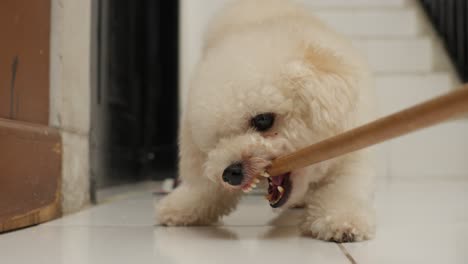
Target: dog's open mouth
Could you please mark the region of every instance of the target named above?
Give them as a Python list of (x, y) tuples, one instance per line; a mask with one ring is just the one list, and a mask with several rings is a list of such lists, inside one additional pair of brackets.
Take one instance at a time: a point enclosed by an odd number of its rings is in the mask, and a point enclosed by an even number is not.
[[(292, 189), (292, 184), (290, 179), (291, 173), (286, 173), (282, 175), (272, 177), (265, 172), (259, 175), (266, 178), (268, 182), (268, 186), (266, 198), (269, 202), (271, 207), (276, 208), (280, 207), (286, 203), (288, 199)], [(242, 184), (241, 189), (246, 193), (252, 192), (252, 189), (257, 187), (257, 184), (261, 181), (257, 177), (253, 176), (255, 177), (250, 177)]]
[(266, 197), (269, 202), (271, 207), (276, 208), (280, 207), (286, 203), (289, 197), (292, 187), (290, 179), (290, 173), (285, 174), (273, 177), (267, 177), (269, 183), (268, 190), (268, 194)]

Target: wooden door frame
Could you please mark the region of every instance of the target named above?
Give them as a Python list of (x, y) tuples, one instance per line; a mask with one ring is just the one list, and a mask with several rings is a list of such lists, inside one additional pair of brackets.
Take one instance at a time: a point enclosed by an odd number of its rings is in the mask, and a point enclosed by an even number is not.
[(61, 216), (62, 152), (62, 143), (59, 129), (50, 127), (49, 117), (51, 93), (50, 78), (51, 66), (50, 62), (51, 10), (51, 0), (38, 0), (33, 2), (26, 0), (6, 0), (0, 2), (0, 32), (3, 40), (0, 44), (0, 102), (2, 106), (0, 110), (0, 233), (41, 223)]
[[(28, 180), (22, 182), (44, 183), (48, 181), (38, 180), (47, 176), (55, 179), (53, 183), (56, 189), (46, 192), (50, 195), (34, 209), (13, 213), (9, 216), (3, 215), (0, 221), (0, 232), (44, 222), (59, 216), (61, 211), (65, 214), (75, 212), (90, 204), (90, 179), (89, 160), (91, 100), (91, 89), (95, 82), (92, 78), (93, 67), (96, 66), (92, 52), (96, 52), (90, 44), (95, 42), (96, 26), (91, 23), (96, 19), (94, 0), (39, 0), (34, 3), (40, 2), (50, 4), (47, 15), (42, 15), (44, 21), (48, 22), (50, 44), (43, 50), (44, 54), (50, 54), (46, 69), (48, 81), (48, 120), (39, 124), (27, 123), (16, 120), (1, 120), (0, 124), (0, 200), (4, 199), (2, 193), (7, 197), (14, 197), (12, 193), (2, 189), (2, 180), (6, 179), (3, 173), (8, 163), (1, 163), (3, 156), (9, 151), (1, 151), (4, 142), (20, 145), (10, 147), (17, 151), (22, 150), (21, 155), (22, 164), (29, 164), (28, 160), (34, 161), (38, 159), (47, 160), (41, 164), (55, 164), (53, 172), (42, 173), (38, 170), (34, 173), (21, 173), (20, 166), (16, 174)], [(24, 194), (24, 199), (16, 198), (18, 202), (27, 200), (27, 195), (32, 190), (30, 185), (28, 191), (19, 191), (18, 194)], [(42, 150), (37, 149), (37, 138), (48, 143), (41, 146)], [(6, 0), (0, 2), (0, 6), (7, 1), (17, 4), (26, 0)], [(5, 68), (8, 73), (0, 72), (10, 76), (10, 64)], [(40, 185), (35, 185), (34, 190), (41, 190)], [(9, 141), (5, 140), (5, 134), (10, 134)], [(13, 40), (23, 44), (24, 39)], [(0, 84), (0, 90), (6, 87)]]

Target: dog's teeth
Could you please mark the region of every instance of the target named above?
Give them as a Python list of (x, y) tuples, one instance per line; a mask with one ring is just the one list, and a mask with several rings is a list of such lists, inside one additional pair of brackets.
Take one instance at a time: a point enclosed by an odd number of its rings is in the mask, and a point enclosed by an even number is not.
[(282, 186), (277, 186), (277, 190), (281, 193), (284, 193), (285, 190), (284, 189)]
[(248, 193), (252, 191), (252, 187), (251, 186), (247, 186), (243, 189), (242, 189), (244, 193)]
[(260, 181), (260, 180), (256, 178), (255, 177), (254, 182), (258, 184)]
[(256, 188), (257, 186), (255, 183), (251, 185), (251, 188)]
[(271, 176), (265, 171), (261, 173), (261, 177), (262, 176), (267, 178)]

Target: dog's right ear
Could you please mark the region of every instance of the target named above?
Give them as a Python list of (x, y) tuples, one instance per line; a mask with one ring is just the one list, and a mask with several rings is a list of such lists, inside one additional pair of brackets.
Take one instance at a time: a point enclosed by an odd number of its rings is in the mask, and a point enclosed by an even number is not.
[(324, 74), (333, 75), (340, 75), (344, 76), (349, 74), (353, 71), (351, 66), (346, 64), (343, 58), (327, 49), (320, 48), (309, 45), (303, 49), (303, 59), (304, 63), (308, 65), (308, 67), (316, 71)]
[(346, 64), (343, 58), (326, 49), (307, 46), (303, 49), (302, 58), (291, 62), (286, 67), (285, 78), (293, 88), (295, 104), (302, 109), (309, 118), (316, 128), (332, 129), (334, 131), (342, 131), (345, 123), (350, 114), (354, 109), (354, 103), (358, 98), (358, 89), (354, 86), (359, 85), (359, 74), (355, 66)]

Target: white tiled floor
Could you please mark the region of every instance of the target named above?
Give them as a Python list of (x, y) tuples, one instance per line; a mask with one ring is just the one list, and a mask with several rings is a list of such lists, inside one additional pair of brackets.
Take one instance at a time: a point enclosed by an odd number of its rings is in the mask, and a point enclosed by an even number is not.
[(169, 228), (154, 225), (153, 197), (148, 190), (119, 196), (103, 204), (53, 222), (35, 227), (0, 235), (0, 263), (10, 264), (35, 263), (53, 264), (122, 263), (236, 263), (374, 263), (468, 263), (468, 244), (466, 240), (468, 233), (468, 182), (412, 182), (388, 184), (380, 188), (377, 195), (378, 219), (379, 223), (377, 237), (369, 242), (345, 244), (340, 245), (318, 241), (300, 236), (295, 226), (302, 210), (291, 210), (278, 214), (271, 211), (264, 200), (257, 196), (245, 197), (237, 211), (225, 219), (218, 226), (208, 227)]

